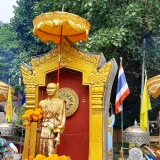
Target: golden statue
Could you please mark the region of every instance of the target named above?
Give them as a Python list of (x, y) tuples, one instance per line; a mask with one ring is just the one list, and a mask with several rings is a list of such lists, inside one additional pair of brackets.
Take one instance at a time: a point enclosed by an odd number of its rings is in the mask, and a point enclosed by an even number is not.
[(38, 123), (38, 127), (37, 130), (39, 134), (37, 140), (40, 142), (37, 142), (37, 153), (40, 154), (47, 156), (49, 156), (54, 153), (56, 153), (57, 146), (60, 144), (60, 135), (63, 131), (65, 127), (66, 117), (65, 112), (65, 108), (66, 104), (64, 99), (56, 98), (57, 85), (54, 83), (49, 83), (47, 86), (47, 90), (48, 98), (39, 102), (39, 108), (41, 108), (43, 112), (43, 116), (42, 120)]

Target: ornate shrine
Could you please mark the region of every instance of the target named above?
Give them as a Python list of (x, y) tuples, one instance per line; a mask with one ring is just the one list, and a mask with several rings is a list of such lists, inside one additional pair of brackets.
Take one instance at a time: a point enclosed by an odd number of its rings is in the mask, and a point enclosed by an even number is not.
[[(62, 136), (61, 144), (58, 147), (58, 154), (70, 156), (71, 159), (98, 160), (106, 159), (110, 156), (113, 154), (107, 152), (108, 148), (107, 140), (108, 136), (108, 115), (110, 100), (111, 90), (114, 78), (117, 71), (117, 65), (114, 58), (107, 62), (106, 61), (102, 53), (86, 53), (82, 51), (75, 47), (73, 43), (66, 38), (63, 38), (62, 42), (61, 65), (61, 77), (60, 84), (61, 96), (69, 98), (67, 110), (68, 110), (68, 116), (66, 120), (66, 128)], [(38, 108), (38, 102), (46, 97), (46, 92), (45, 88), (49, 82), (56, 82), (57, 72), (57, 66), (58, 54), (60, 46), (58, 44), (57, 47), (48, 53), (41, 56), (32, 58), (31, 61), (31, 65), (25, 64), (21, 64), (21, 69), (26, 90), (26, 100), (27, 98), (26, 107), (28, 109), (34, 109)], [(32, 122), (31, 125), (26, 127), (26, 131), (23, 154), (23, 159), (27, 158), (28, 155), (32, 155), (35, 156), (36, 152), (36, 133), (37, 122)]]

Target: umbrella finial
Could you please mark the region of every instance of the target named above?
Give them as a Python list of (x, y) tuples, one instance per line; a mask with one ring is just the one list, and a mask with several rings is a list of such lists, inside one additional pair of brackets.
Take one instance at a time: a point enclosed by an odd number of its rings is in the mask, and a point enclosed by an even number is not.
[(147, 76), (147, 70), (145, 70), (145, 76)]
[(134, 125), (137, 126), (138, 125), (136, 120), (135, 119)]
[(8, 84), (10, 85), (10, 77), (8, 80)]
[(120, 57), (120, 63), (122, 66), (122, 59), (124, 58)]

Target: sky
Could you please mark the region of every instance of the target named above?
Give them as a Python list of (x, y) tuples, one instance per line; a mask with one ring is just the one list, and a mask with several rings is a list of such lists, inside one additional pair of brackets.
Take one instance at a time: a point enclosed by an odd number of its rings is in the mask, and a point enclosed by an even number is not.
[(3, 23), (7, 23), (11, 20), (9, 19), (12, 18), (14, 16), (13, 9), (14, 11), (13, 6), (14, 5), (16, 5), (16, 0), (0, 0), (0, 21), (5, 22)]

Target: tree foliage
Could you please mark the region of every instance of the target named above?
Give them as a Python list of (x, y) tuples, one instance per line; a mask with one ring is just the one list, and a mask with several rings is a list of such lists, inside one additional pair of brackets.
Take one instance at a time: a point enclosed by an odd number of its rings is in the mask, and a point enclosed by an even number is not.
[(18, 6), (15, 7), (15, 14), (14, 18), (11, 19), (11, 25), (14, 32), (17, 36), (17, 38), (19, 42), (19, 52), (21, 57), (21, 61), (28, 62), (29, 62), (31, 57), (34, 56), (41, 54), (50, 50), (51, 48), (48, 43), (47, 45), (41, 42), (38, 38), (34, 36), (32, 32), (33, 28), (33, 26), (32, 22), (36, 15), (33, 10), (34, 3), (39, 1), (37, 0), (18, 0), (17, 3)]
[(12, 77), (12, 68), (13, 68), (15, 64), (14, 65), (14, 60), (16, 57), (16, 51), (18, 47), (18, 45), (16, 43), (16, 37), (12, 31), (9, 25), (8, 24), (0, 23), (0, 68), (1, 72), (0, 77), (1, 80), (8, 83), (8, 79)]

